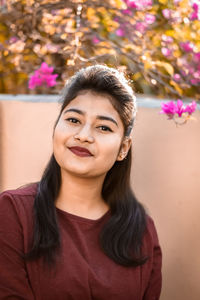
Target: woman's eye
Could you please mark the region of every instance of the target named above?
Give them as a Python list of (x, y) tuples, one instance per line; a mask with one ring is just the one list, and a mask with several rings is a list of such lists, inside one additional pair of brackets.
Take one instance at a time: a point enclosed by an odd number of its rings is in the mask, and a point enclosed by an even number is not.
[(78, 123), (80, 121), (78, 119), (74, 118), (67, 118), (66, 121), (68, 121), (72, 123)]
[(112, 131), (109, 127), (105, 126), (101, 126), (97, 127), (99, 128), (103, 131), (108, 131), (112, 132)]

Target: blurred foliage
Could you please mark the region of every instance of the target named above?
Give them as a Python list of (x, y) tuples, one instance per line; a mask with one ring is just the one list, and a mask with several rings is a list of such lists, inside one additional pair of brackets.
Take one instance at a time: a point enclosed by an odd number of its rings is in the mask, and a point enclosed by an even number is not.
[[(81, 0), (63, 1), (53, 0), (0, 0), (0, 93), (59, 93), (67, 78), (82, 67), (96, 63), (104, 63), (110, 66), (118, 67), (127, 73), (134, 86), (136, 92), (145, 93), (152, 93), (161, 97), (166, 96), (177, 98), (188, 96), (196, 99), (200, 99), (200, 23), (199, 19), (200, 9), (197, 4), (188, 0), (179, 1), (175, 0), (160, 0), (156, 1), (146, 0), (135, 1), (131, 0), (91, 0), (87, 1)], [(42, 87), (32, 90), (28, 90), (28, 80), (31, 74), (40, 66), (43, 61), (54, 67), (55, 73), (59, 74), (56, 87)]]

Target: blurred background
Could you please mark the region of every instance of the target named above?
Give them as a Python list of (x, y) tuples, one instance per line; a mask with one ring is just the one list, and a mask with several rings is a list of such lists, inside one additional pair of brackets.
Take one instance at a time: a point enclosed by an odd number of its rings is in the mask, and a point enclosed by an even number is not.
[[(0, 0), (0, 180), (0, 191), (16, 188), (27, 183), (39, 180), (52, 152), (51, 140), (54, 123), (58, 115), (60, 94), (67, 79), (82, 67), (98, 63), (118, 68), (126, 74), (137, 96), (138, 109), (133, 136), (133, 161), (131, 183), (138, 200), (142, 202), (155, 222), (163, 252), (163, 284), (161, 300), (200, 300), (200, 256), (200, 205), (199, 198), (200, 176), (200, 111), (200, 1), (178, 0), (112, 0), (68, 1)], [(167, 120), (166, 115), (159, 115), (161, 103), (179, 99), (185, 103), (193, 100), (197, 105), (197, 110), (187, 123), (177, 127), (172, 120)]]
[(186, 96), (200, 99), (200, 15), (199, 0), (158, 0), (109, 0), (103, 1), (93, 0), (85, 1), (81, 0), (68, 1), (0, 0), (0, 93), (9, 93), (13, 94), (26, 93), (42, 93), (47, 91), (39, 89), (30, 92), (27, 82), (31, 74), (44, 62), (54, 67), (54, 72), (58, 74), (57, 85), (48, 90), (48, 94), (57, 94), (68, 77), (81, 67), (95, 63), (104, 63), (110, 66), (119, 67), (127, 73), (137, 93), (153, 94), (162, 97), (179, 97)]

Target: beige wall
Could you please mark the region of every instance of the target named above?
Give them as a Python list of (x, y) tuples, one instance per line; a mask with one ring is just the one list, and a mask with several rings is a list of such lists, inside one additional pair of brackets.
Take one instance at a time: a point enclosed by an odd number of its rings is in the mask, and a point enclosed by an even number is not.
[[(175, 124), (163, 115), (159, 115), (159, 108), (139, 108), (133, 136), (133, 155), (132, 182), (135, 193), (139, 200), (145, 205), (156, 224), (163, 253), (163, 286), (161, 300), (200, 300), (200, 287), (199, 283), (200, 275), (200, 200), (199, 194), (200, 184), (200, 111), (195, 112), (196, 121), (190, 122), (183, 126), (176, 128)], [(58, 113), (58, 103), (28, 103), (12, 101), (0, 101), (0, 162), (1, 166), (0, 177), (1, 191), (6, 189), (15, 188), (31, 181), (39, 180), (43, 169), (51, 154), (51, 138), (53, 125)]]

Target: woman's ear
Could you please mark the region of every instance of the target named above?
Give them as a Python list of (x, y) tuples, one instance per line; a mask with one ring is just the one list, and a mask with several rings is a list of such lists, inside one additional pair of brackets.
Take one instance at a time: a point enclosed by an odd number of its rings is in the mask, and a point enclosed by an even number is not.
[(128, 136), (130, 137), (125, 137), (122, 142), (119, 153), (117, 159), (117, 161), (122, 161), (127, 155), (132, 143), (132, 137)]

